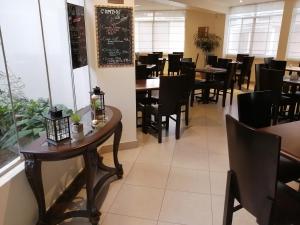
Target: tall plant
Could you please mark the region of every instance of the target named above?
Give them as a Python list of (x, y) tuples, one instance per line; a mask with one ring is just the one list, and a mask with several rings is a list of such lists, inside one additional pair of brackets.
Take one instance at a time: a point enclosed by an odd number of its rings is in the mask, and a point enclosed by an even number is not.
[(206, 55), (213, 52), (215, 49), (219, 47), (222, 40), (221, 37), (218, 36), (214, 34), (209, 34), (206, 36), (199, 36), (199, 34), (198, 33), (194, 35), (194, 43), (197, 48), (201, 49), (204, 54)]

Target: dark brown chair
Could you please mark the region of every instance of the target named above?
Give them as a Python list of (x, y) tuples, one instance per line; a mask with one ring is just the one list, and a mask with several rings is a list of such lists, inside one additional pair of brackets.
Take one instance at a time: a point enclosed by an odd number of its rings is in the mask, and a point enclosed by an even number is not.
[(216, 67), (221, 68), (225, 68), (226, 69), (227, 68), (229, 63), (232, 62), (232, 59), (222, 58), (218, 58), (218, 61)]
[(290, 97), (282, 95), (283, 79), (283, 78), (285, 71), (281, 70), (277, 70), (264, 68), (261, 68), (259, 74), (259, 75), (256, 79), (256, 90), (259, 91), (271, 90), (272, 92), (273, 114), (273, 124), (277, 124), (280, 110), (281, 107), (287, 108), (288, 107), (289, 108), (288, 113), (288, 117), (290, 121), (292, 121), (294, 117), (294, 112), (296, 103), (294, 99)]
[(216, 101), (218, 101), (218, 99), (221, 91), (222, 97), (222, 106), (225, 107), (227, 92), (228, 94), (228, 89), (230, 89), (230, 105), (232, 105), (233, 96), (234, 90), (234, 81), (233, 79), (236, 73), (237, 65), (237, 63), (230, 63), (232, 62), (228, 63), (226, 75), (225, 73), (223, 77), (221, 80), (216, 81), (216, 86), (213, 88), (217, 89), (217, 97)]
[[(256, 217), (258, 225), (277, 225), (300, 224), (300, 198), (299, 194), (287, 186), (277, 183), (277, 176), (279, 156), (281, 145), (281, 137), (274, 135), (257, 131), (240, 123), (229, 115), (226, 115), (226, 120), (228, 143), (229, 159), (230, 169), (227, 174), (226, 194), (225, 199), (223, 219), (223, 225), (231, 225), (234, 212), (243, 208)], [(235, 206), (234, 201), (236, 200), (239, 204)]]
[(217, 56), (213, 55), (207, 55), (206, 58), (206, 64), (212, 66), (212, 67), (216, 67), (217, 66), (218, 58)]
[(254, 58), (255, 57), (245, 56), (243, 58), (243, 63), (242, 63), (240, 71), (237, 72), (235, 81), (236, 80), (238, 84), (239, 89), (240, 91), (243, 83), (244, 85), (245, 80), (247, 80), (247, 91), (249, 88), (251, 73), (251, 69), (253, 64)]
[[(272, 95), (272, 91), (260, 91), (256, 92), (248, 93), (241, 94), (237, 96), (239, 121), (255, 129), (260, 128), (267, 127), (271, 125), (272, 113), (272, 102), (273, 98)], [(278, 180), (284, 183), (300, 179), (300, 164), (294, 162), (283, 157), (280, 157)]]
[(160, 59), (161, 58), (163, 57), (163, 52), (153, 52), (153, 54), (158, 54)]
[[(170, 128), (169, 127), (169, 120), (170, 118), (176, 122), (176, 139), (180, 139), (180, 131), (181, 109), (181, 101), (184, 95), (185, 90), (184, 86), (187, 82), (187, 76), (160, 76), (160, 80), (159, 99), (157, 105), (152, 105), (149, 110), (149, 113), (155, 117), (156, 119), (155, 127), (158, 131), (158, 142), (161, 143), (162, 141), (162, 123), (163, 125), (162, 117), (165, 116), (166, 118), (166, 129)], [(172, 117), (173, 114), (177, 117)]]
[(243, 58), (249, 56), (249, 54), (237, 54), (236, 61), (239, 62), (243, 62)]
[(173, 52), (172, 54), (180, 55), (181, 60), (184, 56), (184, 52)]
[(150, 74), (149, 70), (147, 69), (147, 65), (145, 64), (136, 64), (135, 68), (135, 72), (136, 80), (138, 80), (147, 79)]
[(179, 74), (181, 65), (180, 61), (181, 63), (181, 55), (177, 54), (169, 54), (168, 57), (168, 61), (169, 65), (168, 70), (168, 75), (175, 75), (176, 72), (178, 76)]
[(148, 55), (140, 55), (138, 59), (138, 60), (141, 64), (145, 64), (148, 65), (149, 63)]
[(273, 57), (265, 57), (264, 60), (264, 64), (265, 64), (268, 69), (270, 65), (272, 60), (275, 58)]
[(271, 60), (269, 64), (269, 69), (281, 70), (284, 71), (286, 70), (286, 66), (287, 62), (286, 61), (278, 60)]

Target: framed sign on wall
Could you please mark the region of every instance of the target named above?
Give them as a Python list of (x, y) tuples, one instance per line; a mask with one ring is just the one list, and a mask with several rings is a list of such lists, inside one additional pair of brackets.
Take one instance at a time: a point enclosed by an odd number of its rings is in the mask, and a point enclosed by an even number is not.
[(77, 5), (67, 3), (68, 17), (69, 24), (70, 40), (71, 47), (72, 61), (73, 69), (74, 69), (85, 66), (88, 64), (87, 56), (86, 41), (85, 25), (84, 14), (84, 7)]
[(95, 12), (96, 17), (97, 47), (97, 59), (99, 67), (110, 67), (129, 66), (133, 65), (133, 9), (130, 7), (119, 7), (95, 6), (96, 14)]

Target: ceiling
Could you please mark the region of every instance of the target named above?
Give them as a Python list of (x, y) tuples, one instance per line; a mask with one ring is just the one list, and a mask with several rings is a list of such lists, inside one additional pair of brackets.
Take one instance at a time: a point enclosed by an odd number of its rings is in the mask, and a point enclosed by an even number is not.
[(275, 1), (273, 0), (242, 0), (242, 2), (239, 1), (241, 0), (136, 0), (136, 9), (139, 10), (170, 10), (190, 8), (207, 10), (209, 11), (221, 13), (226, 13), (230, 7), (234, 6), (250, 4), (262, 2)]

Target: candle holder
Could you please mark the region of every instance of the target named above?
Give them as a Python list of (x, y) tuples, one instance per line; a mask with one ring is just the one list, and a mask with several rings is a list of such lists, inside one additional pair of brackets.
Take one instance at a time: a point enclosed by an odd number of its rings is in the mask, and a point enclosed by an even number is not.
[(96, 127), (99, 123), (104, 121), (105, 119), (105, 104), (104, 97), (105, 93), (102, 91), (101, 91), (100, 87), (96, 86), (90, 94), (90, 101), (92, 116), (92, 126)]

